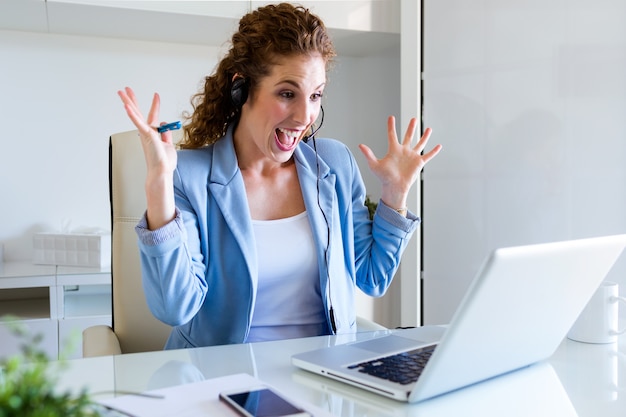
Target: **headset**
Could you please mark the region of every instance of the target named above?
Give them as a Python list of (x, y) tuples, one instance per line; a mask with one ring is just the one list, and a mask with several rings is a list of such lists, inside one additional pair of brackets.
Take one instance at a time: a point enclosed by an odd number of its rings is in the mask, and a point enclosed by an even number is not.
[[(302, 140), (306, 143), (313, 138), (313, 147), (316, 155), (317, 169), (317, 203), (326, 223), (327, 229), (327, 243), (324, 255), (326, 266), (329, 296), (329, 312), (333, 334), (336, 334), (336, 325), (333, 306), (332, 305), (332, 298), (330, 292), (330, 282), (328, 253), (330, 245), (330, 229), (328, 220), (324, 212), (321, 207), (319, 187), (320, 177), (320, 169), (319, 158), (316, 146), (315, 135), (322, 126), (324, 119), (324, 111), (322, 106), (320, 106), (321, 114), (321, 119), (319, 124), (310, 134), (305, 136)], [(238, 77), (233, 81), (230, 92), (231, 102), (239, 111), (247, 99), (249, 91), (249, 83), (247, 79), (243, 77)]]
[(230, 92), (231, 101), (236, 108), (240, 110), (243, 105), (246, 101), (248, 97), (249, 88), (249, 84), (247, 78), (238, 77), (233, 81)]
[(319, 124), (311, 133), (311, 134), (305, 136), (302, 140), (306, 143), (311, 139), (313, 139), (314, 148), (316, 153), (316, 158), (317, 156), (317, 150), (315, 146), (315, 135), (319, 130), (322, 126), (324, 119), (324, 111), (323, 106), (320, 105), (321, 117), (320, 123)]

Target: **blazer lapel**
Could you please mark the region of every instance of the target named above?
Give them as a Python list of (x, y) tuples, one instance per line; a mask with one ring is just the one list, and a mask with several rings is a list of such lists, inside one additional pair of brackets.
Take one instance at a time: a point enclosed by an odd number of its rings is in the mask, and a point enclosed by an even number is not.
[(229, 129), (227, 135), (215, 143), (208, 186), (209, 191), (216, 202), (228, 226), (240, 247), (245, 259), (254, 287), (256, 287), (257, 277), (257, 258), (255, 242), (252, 238), (253, 232), (248, 203), (242, 176), (238, 166), (232, 138), (232, 130)]
[[(228, 226), (242, 250), (254, 287), (257, 281), (257, 256), (255, 243), (252, 238), (253, 232), (250, 214), (242, 176), (239, 169), (233, 143), (231, 129), (226, 136), (215, 143), (208, 187), (211, 194), (217, 203)], [(324, 272), (327, 266), (324, 257), (326, 250), (330, 252), (328, 233), (333, 229), (333, 214), (337, 203), (335, 191), (335, 175), (331, 173), (327, 164), (316, 155), (312, 147), (302, 144), (297, 147), (294, 155), (299, 179), (307, 212), (310, 220), (317, 249), (319, 270)], [(325, 291), (325, 281), (322, 290)]]
[[(336, 178), (326, 163), (316, 155), (312, 147), (305, 145), (299, 145), (295, 153), (296, 162), (299, 179), (302, 190), (306, 208), (311, 224), (317, 248), (318, 258), (318, 264), (321, 272), (320, 276), (326, 276), (325, 271), (327, 267), (324, 255), (327, 249), (330, 257), (332, 242), (328, 235), (333, 229), (333, 214), (335, 210), (336, 201), (335, 184)], [(325, 292), (325, 281), (322, 281), (322, 291)]]

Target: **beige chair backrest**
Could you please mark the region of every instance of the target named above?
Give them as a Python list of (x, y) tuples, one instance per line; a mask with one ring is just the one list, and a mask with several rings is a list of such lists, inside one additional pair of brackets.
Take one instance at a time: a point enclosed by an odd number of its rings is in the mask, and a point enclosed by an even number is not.
[(146, 174), (145, 161), (137, 131), (130, 131), (111, 135), (110, 140), (109, 155), (110, 173), (109, 171), (112, 231), (112, 302), (113, 330), (119, 340), (122, 352), (127, 353), (162, 350), (171, 328), (155, 318), (149, 310), (146, 303), (141, 278), (141, 271), (135, 226), (145, 211), (146, 205), (144, 182)]

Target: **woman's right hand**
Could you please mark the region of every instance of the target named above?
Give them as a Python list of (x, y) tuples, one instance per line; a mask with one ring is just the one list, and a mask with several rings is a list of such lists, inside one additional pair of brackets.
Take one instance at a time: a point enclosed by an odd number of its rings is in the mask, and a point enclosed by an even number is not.
[(118, 92), (128, 116), (138, 130), (145, 158), (147, 169), (146, 183), (147, 211), (148, 226), (152, 230), (159, 228), (173, 219), (175, 215), (175, 208), (173, 186), (173, 175), (177, 162), (177, 153), (172, 137), (172, 131), (158, 133), (156, 126), (164, 124), (159, 122), (160, 98), (158, 94), (154, 94), (151, 107), (147, 119), (143, 116), (139, 108), (135, 94), (131, 88), (127, 87)]
[(160, 134), (156, 129), (158, 125), (165, 124), (159, 122), (160, 100), (159, 94), (155, 92), (147, 119), (143, 117), (138, 105), (136, 97), (133, 91), (129, 86), (124, 89), (117, 92), (122, 100), (127, 114), (138, 130), (142, 145), (149, 175), (160, 174), (171, 174), (174, 170), (176, 166), (177, 158), (176, 150), (172, 139), (172, 135), (170, 131)]

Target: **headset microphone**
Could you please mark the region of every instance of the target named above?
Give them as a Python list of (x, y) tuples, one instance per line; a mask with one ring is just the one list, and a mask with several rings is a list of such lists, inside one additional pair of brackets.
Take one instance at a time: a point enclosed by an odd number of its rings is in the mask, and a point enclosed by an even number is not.
[(306, 143), (307, 143), (309, 139), (313, 138), (314, 140), (314, 136), (319, 130), (322, 126), (324, 119), (324, 111), (322, 106), (320, 106), (321, 116), (320, 124), (314, 129), (310, 135), (306, 135), (302, 140)]

